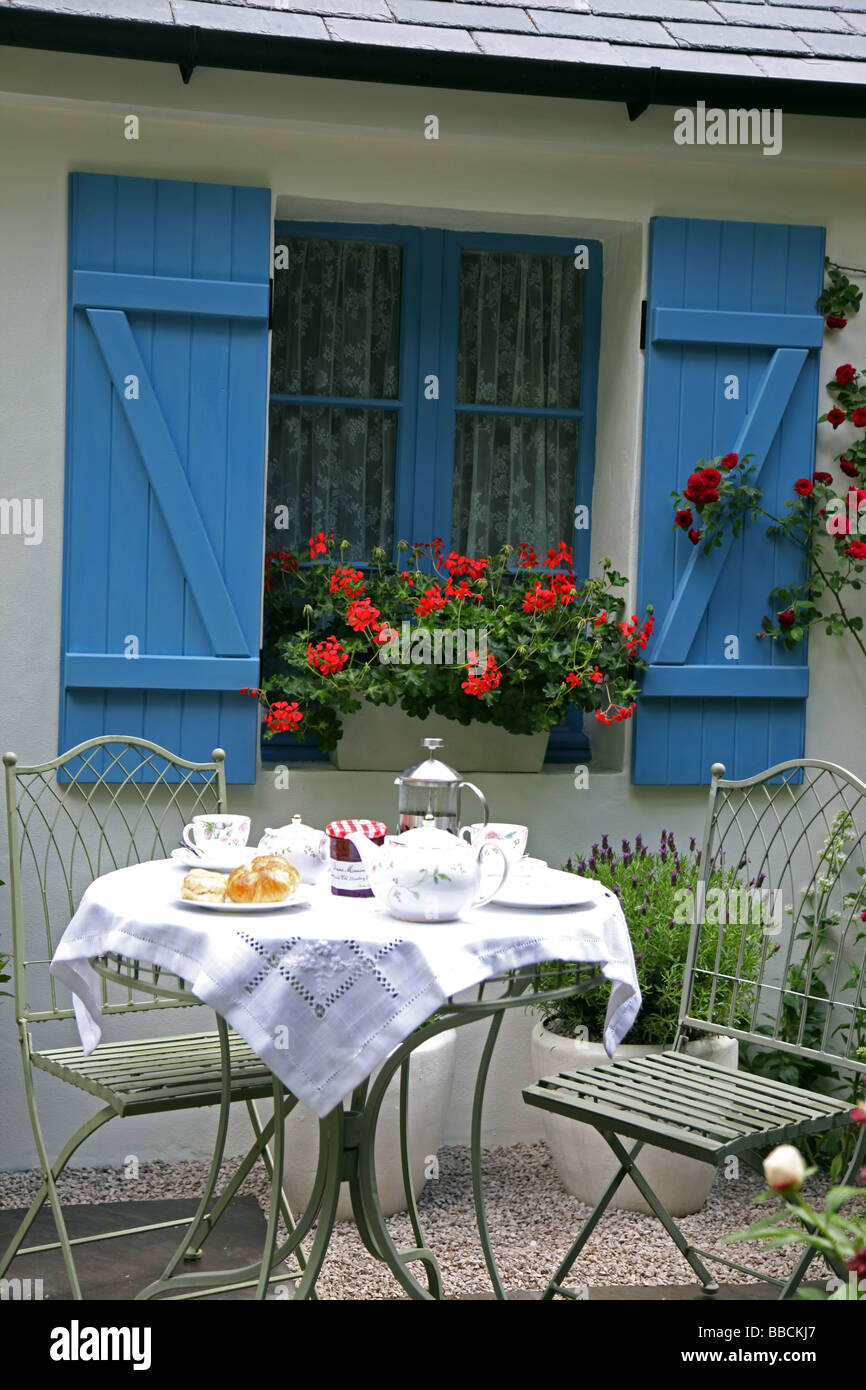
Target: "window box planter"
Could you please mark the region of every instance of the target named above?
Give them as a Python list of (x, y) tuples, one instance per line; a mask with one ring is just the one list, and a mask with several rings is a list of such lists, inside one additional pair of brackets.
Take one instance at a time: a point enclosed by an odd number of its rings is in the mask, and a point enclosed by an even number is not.
[(425, 737), (441, 737), (444, 742), (443, 755), (446, 762), (466, 773), (480, 772), (532, 773), (541, 771), (549, 737), (547, 732), (526, 735), (512, 734), (494, 724), (474, 722), (468, 725), (437, 715), (422, 719), (409, 716), (398, 706), (377, 706), (365, 701), (359, 712), (342, 715), (343, 735), (336, 749), (330, 753), (331, 761), (341, 770), (399, 772), (419, 761), (421, 742)]
[[(558, 1176), (570, 1194), (595, 1208), (619, 1166), (611, 1149), (595, 1129), (566, 1118), (544, 1112), (545, 1134)], [(648, 1145), (641, 1152), (640, 1169), (674, 1218), (691, 1214), (703, 1208), (716, 1174), (712, 1165)], [(537, 1077), (563, 1071), (586, 1070), (609, 1061), (602, 1044), (576, 1040), (551, 1032), (540, 1022), (533, 1030), (531, 1038), (533, 1074)], [(733, 1038), (710, 1036), (687, 1043), (687, 1052), (733, 1071), (738, 1069), (738, 1042)], [(610, 1205), (614, 1208), (649, 1213), (650, 1207), (629, 1178), (624, 1179)], [(662, 1045), (623, 1044), (616, 1051), (616, 1060), (626, 1060), (666, 1051)]]

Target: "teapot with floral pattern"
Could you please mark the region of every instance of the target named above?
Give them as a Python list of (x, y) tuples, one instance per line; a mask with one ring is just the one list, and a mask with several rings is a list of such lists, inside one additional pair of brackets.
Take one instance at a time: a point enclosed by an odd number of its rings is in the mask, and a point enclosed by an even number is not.
[[(374, 896), (394, 916), (406, 921), (434, 923), (455, 920), (463, 909), (488, 902), (501, 888), (509, 869), (509, 861), (497, 842), (488, 841), (477, 847), (468, 844), (449, 832), (437, 828), (433, 814), (427, 814), (422, 825), (396, 836), (386, 837), (380, 847), (363, 835), (349, 836), (361, 856)], [(480, 893), (482, 865), (492, 853), (503, 861), (499, 879), (489, 892)]]
[(258, 848), (263, 851), (282, 855), (292, 863), (300, 874), (302, 883), (315, 884), (327, 870), (329, 863), (329, 841), (326, 833), (303, 824), (300, 814), (294, 814), (290, 824), (276, 829), (267, 828), (259, 842)]

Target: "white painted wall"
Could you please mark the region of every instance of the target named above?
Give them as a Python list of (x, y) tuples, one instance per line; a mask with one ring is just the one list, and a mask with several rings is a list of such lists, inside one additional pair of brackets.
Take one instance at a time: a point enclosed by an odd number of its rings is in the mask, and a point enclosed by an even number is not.
[[(61, 590), (64, 455), (67, 173), (74, 170), (269, 186), (280, 215), (593, 237), (604, 242), (605, 286), (593, 532), (594, 555), (608, 554), (626, 574), (635, 574), (642, 366), (638, 334), (649, 217), (666, 215), (827, 224), (830, 254), (842, 263), (863, 264), (866, 205), (859, 130), (850, 120), (786, 118), (783, 153), (772, 160), (753, 148), (676, 148), (671, 109), (651, 109), (634, 125), (617, 105), (197, 70), (188, 88), (171, 66), (0, 49), (0, 420), (0, 495), (43, 498), (46, 536), (38, 548), (9, 537), (0, 542), (0, 745), (33, 762), (56, 752)], [(495, 818), (530, 823), (530, 848), (556, 864), (606, 831), (655, 839), (663, 825), (686, 837), (702, 824), (705, 797), (702, 789), (630, 787), (625, 731), (617, 728), (598, 740), (589, 791), (575, 792), (570, 768), (550, 769), (537, 776), (482, 778)], [(233, 806), (251, 811), (254, 836), (300, 809), (309, 823), (355, 813), (394, 819), (393, 777), (314, 767), (292, 771), (289, 792), (277, 792), (266, 769), (254, 788), (233, 788)], [(866, 754), (855, 722), (866, 692), (862, 665), (836, 641), (814, 640), (806, 749), (866, 774)], [(206, 1154), (214, 1117), (202, 1112), (154, 1122), (151, 1118), (111, 1125), (80, 1151), (80, 1162), (119, 1163), (125, 1155), (179, 1157)], [(491, 1085), (487, 1137), (493, 1144), (536, 1137), (540, 1127), (520, 1099), (520, 1086), (531, 1079), (527, 1018), (514, 1013), (507, 1020)], [(10, 1003), (0, 1000), (0, 1168), (27, 1167), (33, 1162)], [(91, 1107), (67, 1088), (47, 1081), (41, 1089), (47, 1141), (53, 1150)], [(477, 1029), (463, 1033), (447, 1140), (465, 1139), (471, 1067), (482, 1037)], [(843, 361), (866, 361), (866, 312), (843, 335), (826, 340), (823, 380)], [(0, 943), (9, 941), (8, 893), (0, 889)], [(423, 140), (424, 116), (439, 115), (440, 141)], [(124, 117), (140, 116), (140, 141), (124, 140)], [(819, 459), (831, 453), (823, 431)]]

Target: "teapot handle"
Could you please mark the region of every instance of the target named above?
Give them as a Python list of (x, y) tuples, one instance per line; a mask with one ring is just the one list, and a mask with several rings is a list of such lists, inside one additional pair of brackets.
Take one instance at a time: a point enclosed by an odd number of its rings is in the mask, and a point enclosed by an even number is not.
[(474, 793), (481, 803), (483, 810), (483, 820), (482, 824), (487, 825), (489, 818), (489, 808), (486, 798), (479, 788), (470, 782), (461, 780), (458, 784), (458, 789), (467, 788)]
[(499, 854), (503, 862), (503, 869), (499, 880), (492, 891), (474, 900), (472, 906), (477, 907), (489, 902), (499, 891), (503, 885), (509, 870), (509, 861), (504, 851), (498, 843), (488, 840), (481, 848), (477, 857), (480, 862), (486, 851), (491, 850)]

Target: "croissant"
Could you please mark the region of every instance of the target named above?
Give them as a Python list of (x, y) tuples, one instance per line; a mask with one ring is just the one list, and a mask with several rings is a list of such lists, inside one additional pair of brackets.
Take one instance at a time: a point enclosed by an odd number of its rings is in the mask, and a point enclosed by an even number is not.
[(299, 872), (287, 861), (278, 856), (260, 856), (250, 864), (241, 866), (233, 871), (229, 876), (226, 888), (227, 898), (236, 903), (263, 903), (283, 901), (295, 891), (300, 880)]

